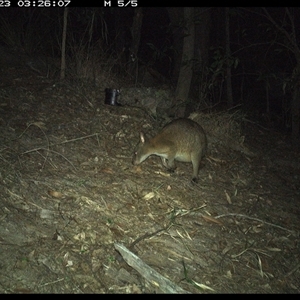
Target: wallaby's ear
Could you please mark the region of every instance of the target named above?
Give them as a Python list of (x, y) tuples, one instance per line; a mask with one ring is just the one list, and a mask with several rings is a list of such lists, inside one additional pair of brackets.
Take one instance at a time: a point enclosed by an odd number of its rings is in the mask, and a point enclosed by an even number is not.
[(145, 137), (143, 133), (144, 132), (140, 132), (140, 139), (141, 143), (145, 143)]

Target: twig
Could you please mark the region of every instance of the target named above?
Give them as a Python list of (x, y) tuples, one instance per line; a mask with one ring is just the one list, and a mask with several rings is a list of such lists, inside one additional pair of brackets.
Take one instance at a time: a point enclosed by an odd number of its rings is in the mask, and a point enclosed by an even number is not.
[(63, 278), (50, 282), (45, 283), (40, 285), (41, 287), (46, 286), (60, 282), (64, 280), (64, 278)]
[(168, 229), (170, 227), (168, 226), (151, 233), (147, 233), (142, 236), (138, 238), (129, 245), (128, 247), (132, 252), (134, 247), (134, 246), (141, 241), (147, 238), (149, 238), (153, 236), (154, 236), (160, 232), (161, 232)]
[(271, 129), (265, 127), (256, 122), (250, 120), (245, 118), (242, 119), (242, 120), (250, 123), (262, 128), (263, 129), (269, 131), (271, 131)]
[[(55, 150), (50, 150), (50, 146), (51, 147), (68, 143), (76, 141), (81, 140), (92, 137), (93, 136), (98, 136), (98, 133), (95, 133), (87, 136), (86, 136), (73, 139), (64, 141), (62, 142), (51, 144), (50, 145), (48, 141), (48, 148), (40, 147), (29, 150), (22, 153), (20, 154), (22, 155), (43, 150), (47, 151), (52, 152), (61, 156), (67, 161), (71, 164), (74, 169), (77, 170), (76, 168), (71, 161), (70, 161), (64, 156), (58, 152), (54, 151)], [(24, 133), (25, 131), (19, 136), (20, 138)], [(48, 140), (46, 136), (47, 142)]]
[(63, 155), (56, 151), (41, 147), (37, 148), (30, 150), (27, 151), (22, 153), (21, 155), (23, 155), (27, 153), (36, 152), (37, 152), (41, 150), (52, 152), (56, 154), (61, 156), (62, 157), (68, 162), (70, 163), (75, 170), (77, 170), (73, 163), (69, 160)]
[(298, 268), (300, 268), (300, 263), (298, 263), (295, 267), (284, 276), (285, 278), (290, 276), (291, 275), (296, 271), (297, 271)]
[[(94, 133), (94, 134), (82, 137), (69, 140), (64, 141), (62, 142), (51, 144), (49, 144), (49, 147), (60, 145), (67, 143), (73, 142), (75, 141), (84, 139), (89, 138), (93, 136), (97, 136), (98, 134), (99, 133)], [(40, 147), (38, 148), (37, 148), (23, 152), (21, 155), (26, 154), (32, 152), (33, 152), (44, 149), (44, 147)]]
[(242, 218), (253, 220), (264, 223), (265, 224), (281, 229), (287, 231), (291, 233), (295, 233), (295, 231), (291, 230), (275, 224), (264, 221), (260, 219), (241, 214), (230, 213), (228, 214), (221, 215), (214, 217), (216, 219), (229, 216), (241, 217)]
[(169, 224), (160, 229), (156, 231), (151, 233), (147, 233), (139, 237), (128, 246), (128, 247), (132, 252), (134, 247), (134, 246), (141, 241), (145, 239), (150, 238), (154, 236), (163, 231), (167, 231), (169, 229), (174, 225), (175, 221), (175, 219), (178, 215), (183, 216), (189, 213), (197, 211), (201, 209), (207, 205), (205, 204), (200, 207), (199, 207), (184, 211), (180, 210), (172, 209), (172, 213)]

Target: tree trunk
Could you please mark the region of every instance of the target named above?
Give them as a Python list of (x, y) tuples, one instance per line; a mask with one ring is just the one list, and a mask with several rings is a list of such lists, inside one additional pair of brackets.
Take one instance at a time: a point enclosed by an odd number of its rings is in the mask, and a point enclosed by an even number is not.
[(137, 55), (139, 48), (140, 44), (140, 40), (142, 23), (143, 15), (142, 11), (142, 7), (137, 7), (136, 9), (135, 7), (133, 22), (131, 29), (132, 41), (130, 46), (130, 50), (132, 58), (133, 58), (132, 62), (129, 66), (129, 74), (135, 77), (137, 70), (138, 66), (138, 62)]
[(195, 45), (194, 58), (195, 64), (193, 67), (193, 76), (189, 95), (191, 99), (186, 107), (185, 116), (189, 116), (192, 112), (206, 106), (208, 98), (207, 95), (207, 69), (209, 62), (210, 37), (211, 19), (211, 8), (201, 7), (196, 7), (195, 10)]
[(183, 42), (182, 57), (181, 65), (175, 94), (175, 98), (173, 101), (174, 113), (176, 117), (183, 117), (185, 113), (185, 109), (187, 104), (190, 88), (192, 79), (193, 71), (194, 46), (195, 42), (195, 35), (194, 12), (194, 8), (189, 7), (185, 7), (184, 12), (185, 34)]
[(269, 12), (266, 8), (261, 8), (265, 16), (274, 26), (277, 30), (284, 38), (286, 47), (291, 50), (295, 57), (297, 62), (295, 69), (293, 70), (292, 81), (293, 82), (292, 87), (291, 111), (292, 127), (292, 139), (299, 139), (300, 127), (300, 49), (297, 40), (297, 35), (296, 31), (298, 28), (295, 23), (293, 16), (293, 8), (285, 8), (286, 15), (288, 17), (286, 21), (289, 26), (289, 31), (285, 29), (280, 22), (275, 19), (271, 16)]
[(184, 35), (182, 26), (179, 25), (182, 24), (183, 16), (183, 9), (179, 7), (167, 7), (167, 9), (170, 21), (171, 22), (170, 27), (172, 32), (173, 46), (173, 70), (171, 76), (171, 80), (174, 85), (175, 86), (178, 80), (180, 70), (180, 66), (182, 57), (183, 39)]
[(233, 99), (232, 90), (231, 71), (231, 62), (230, 37), (230, 28), (229, 23), (230, 25), (229, 11), (229, 7), (225, 7), (225, 41), (226, 61), (226, 81), (227, 101), (227, 107), (229, 108), (233, 107)]
[(65, 55), (66, 49), (66, 41), (67, 25), (68, 11), (68, 7), (66, 7), (64, 11), (63, 29), (62, 38), (62, 42), (61, 59), (61, 65), (60, 78), (62, 81), (65, 77), (66, 63)]

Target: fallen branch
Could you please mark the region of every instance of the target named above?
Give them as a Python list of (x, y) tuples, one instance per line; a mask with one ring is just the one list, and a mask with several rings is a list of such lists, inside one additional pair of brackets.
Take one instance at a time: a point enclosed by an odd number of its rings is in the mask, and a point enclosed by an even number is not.
[[(66, 140), (61, 142), (50, 144), (49, 143), (49, 148), (55, 146), (64, 144), (69, 143), (80, 140), (86, 139), (91, 137), (99, 135), (97, 134), (99, 133), (94, 133), (96, 134), (93, 134), (86, 136), (81, 137), (72, 139), (70, 140)], [(22, 155), (33, 152), (40, 150), (47, 150), (43, 147), (39, 147), (31, 150), (26, 151), (20, 154)]]
[(190, 293), (177, 285), (173, 282), (163, 276), (143, 262), (140, 258), (130, 251), (123, 245), (118, 243), (114, 244), (116, 250), (121, 254), (126, 263), (132, 267), (140, 273), (144, 278), (155, 286), (159, 288), (163, 293), (170, 293), (174, 294), (181, 293), (179, 294)]

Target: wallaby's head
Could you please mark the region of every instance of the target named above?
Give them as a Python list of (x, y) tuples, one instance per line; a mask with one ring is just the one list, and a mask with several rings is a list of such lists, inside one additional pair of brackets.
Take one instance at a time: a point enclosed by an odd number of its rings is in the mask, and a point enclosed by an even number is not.
[(132, 163), (135, 165), (142, 163), (145, 159), (152, 154), (149, 148), (150, 148), (148, 141), (147, 141), (143, 132), (140, 132), (140, 138), (139, 142), (136, 147), (134, 151), (134, 153)]

